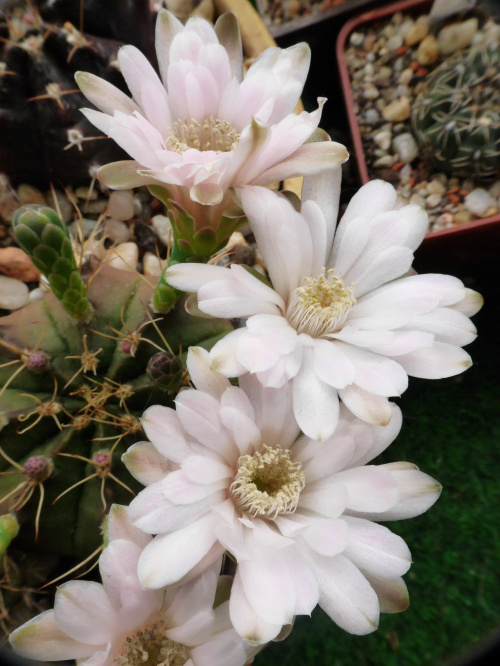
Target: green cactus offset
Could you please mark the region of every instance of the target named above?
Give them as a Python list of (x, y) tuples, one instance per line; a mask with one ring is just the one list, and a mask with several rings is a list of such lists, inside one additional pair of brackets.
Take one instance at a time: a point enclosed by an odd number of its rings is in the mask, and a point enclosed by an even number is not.
[(182, 361), (189, 345), (209, 347), (232, 328), (228, 321), (189, 317), (181, 300), (168, 315), (153, 314), (149, 307), (155, 286), (144, 275), (107, 266), (92, 256), (78, 269), (67, 230), (54, 211), (44, 206), (25, 206), (14, 215), (13, 227), (18, 241), (44, 275), (52, 289), (42, 298), (0, 319), (0, 533), (0, 551), (7, 550), (16, 571), (20, 569), (19, 561), (29, 553), (45, 564), (53, 558), (56, 565), (38, 581), (38, 586), (100, 550), (103, 539), (101, 527), (112, 502), (127, 504), (140, 486), (119, 461), (127, 447), (143, 438), (139, 417), (150, 403), (171, 404), (176, 392), (190, 381)]
[(428, 78), (413, 107), (411, 119), (413, 132), (419, 145), (422, 157), (447, 174), (484, 180), (495, 178), (500, 171), (500, 49), (496, 44), (485, 48), (479, 48), (460, 53), (446, 60)]

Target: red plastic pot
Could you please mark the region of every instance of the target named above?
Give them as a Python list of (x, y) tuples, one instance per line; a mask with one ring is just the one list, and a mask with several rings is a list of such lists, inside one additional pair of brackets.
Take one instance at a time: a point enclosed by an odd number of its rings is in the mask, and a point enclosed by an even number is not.
[[(427, 267), (439, 266), (440, 271), (447, 267), (468, 265), (499, 256), (500, 246), (500, 214), (435, 232), (429, 232), (417, 254), (417, 263)], [(336, 50), (338, 66), (355, 155), (350, 158), (357, 160), (360, 178), (363, 184), (370, 181), (360, 130), (354, 109), (354, 100), (345, 53), (350, 34), (359, 28), (386, 18), (397, 12), (409, 13), (417, 15), (428, 12), (432, 4), (432, 0), (402, 0), (364, 13), (346, 22), (338, 36)]]

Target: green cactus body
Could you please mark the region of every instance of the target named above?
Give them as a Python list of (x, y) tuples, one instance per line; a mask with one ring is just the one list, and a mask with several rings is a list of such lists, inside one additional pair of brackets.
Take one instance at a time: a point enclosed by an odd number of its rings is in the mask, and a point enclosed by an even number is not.
[(423, 89), (416, 99), (412, 112), (412, 128), (423, 157), (437, 168), (449, 174), (485, 180), (496, 177), (500, 170), (500, 48), (494, 47), (475, 49), (451, 57), (430, 75)]
[[(53, 553), (83, 559), (102, 545), (101, 526), (111, 503), (128, 504), (138, 486), (119, 459), (130, 445), (143, 438), (139, 417), (149, 404), (167, 404), (188, 378), (182, 361), (189, 346), (198, 345), (209, 348), (232, 328), (226, 320), (193, 318), (187, 313), (181, 300), (167, 315), (153, 315), (148, 308), (155, 287), (144, 276), (104, 265), (92, 258), (81, 276), (73, 265), (74, 258), (65, 241), (65, 232), (54, 211), (21, 211), (16, 217), (16, 232), (30, 241), (24, 244), (32, 257), (50, 255), (49, 275), (62, 256), (63, 273), (73, 275), (62, 288), (0, 319), (0, 418), (2, 446), (0, 453), (0, 514), (14, 514), (21, 527), (14, 546), (33, 552)], [(91, 321), (68, 308), (67, 292), (73, 289), (77, 278), (81, 281), (79, 297), (88, 301), (92, 310)], [(155, 371), (151, 372), (151, 358), (162, 354), (162, 363), (153, 362)], [(40, 220), (42, 215), (52, 226), (50, 234)], [(40, 470), (45, 460), (47, 464), (45, 473)]]

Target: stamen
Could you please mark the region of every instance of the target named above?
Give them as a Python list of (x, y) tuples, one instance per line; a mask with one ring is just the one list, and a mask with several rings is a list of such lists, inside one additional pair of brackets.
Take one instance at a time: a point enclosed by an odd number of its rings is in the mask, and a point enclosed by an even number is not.
[(141, 630), (131, 637), (127, 637), (121, 655), (114, 660), (119, 666), (183, 666), (190, 659), (188, 648), (182, 644), (176, 642), (166, 637), (165, 633), (164, 620), (159, 621)]
[(335, 276), (333, 269), (328, 270), (326, 276), (323, 268), (323, 274), (316, 278), (308, 277), (304, 278), (305, 285), (294, 290), (287, 311), (287, 318), (290, 324), (300, 333), (306, 333), (316, 338), (336, 332), (344, 322), (349, 312), (356, 302), (352, 296), (354, 285), (346, 288), (341, 278)]
[(264, 444), (262, 450), (252, 455), (241, 456), (238, 461), (238, 469), (234, 480), (230, 487), (230, 491), (236, 505), (244, 512), (254, 517), (275, 518), (279, 515), (292, 513), (296, 510), (300, 493), (305, 484), (305, 478), (300, 461), (295, 463), (290, 460), (290, 449), (272, 448)]
[(210, 116), (201, 123), (194, 118), (176, 121), (170, 130), (168, 138), (169, 148), (180, 155), (189, 149), (195, 149), (199, 151), (232, 152), (238, 144), (240, 137), (240, 133), (232, 127), (228, 121), (222, 121)]

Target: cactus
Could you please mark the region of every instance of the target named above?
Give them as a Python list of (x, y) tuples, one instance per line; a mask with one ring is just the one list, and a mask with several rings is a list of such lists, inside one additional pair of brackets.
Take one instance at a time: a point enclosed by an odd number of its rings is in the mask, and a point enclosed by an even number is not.
[(421, 150), (421, 155), (436, 167), (451, 175), (476, 178), (482, 180), (496, 177), (500, 169), (500, 50), (497, 45), (457, 54), (448, 59), (428, 77), (425, 86), (416, 99), (411, 118), (413, 131)]
[[(2, 0), (0, 4), (0, 140), (0, 162), (2, 171), (6, 173), (14, 184), (25, 182), (41, 187), (60, 182), (73, 185), (87, 184), (99, 166), (123, 157), (124, 153), (113, 142), (109, 141), (84, 118), (79, 110), (86, 102), (74, 83), (74, 73), (79, 70), (89, 71), (126, 90), (123, 79), (116, 65), (117, 50), (124, 42), (136, 44), (142, 51), (154, 58), (154, 40), (153, 19), (148, 0), (79, 0), (48, 2), (39, 0), (40, 14), (33, 2), (24, 1), (6, 2)], [(83, 32), (83, 27), (94, 30), (100, 26), (99, 35)]]
[[(27, 206), (16, 213), (13, 228), (20, 243), (41, 269), (54, 291), (0, 320), (0, 424), (2, 445), (0, 459), (0, 514), (7, 527), (3, 547), (13, 538), (9, 554), (19, 546), (25, 551), (86, 559), (102, 546), (101, 525), (111, 502), (129, 503), (136, 483), (119, 460), (122, 453), (140, 438), (141, 425), (138, 417), (150, 403), (168, 404), (180, 387), (189, 381), (182, 360), (181, 341), (185, 351), (193, 344), (209, 347), (232, 327), (225, 320), (190, 318), (181, 302), (167, 315), (151, 315), (148, 306), (154, 287), (143, 275), (106, 266), (91, 257), (79, 274), (64, 225), (53, 210), (38, 206)], [(20, 523), (19, 535), (15, 537), (14, 520)], [(91, 304), (82, 316), (81, 302)]]

